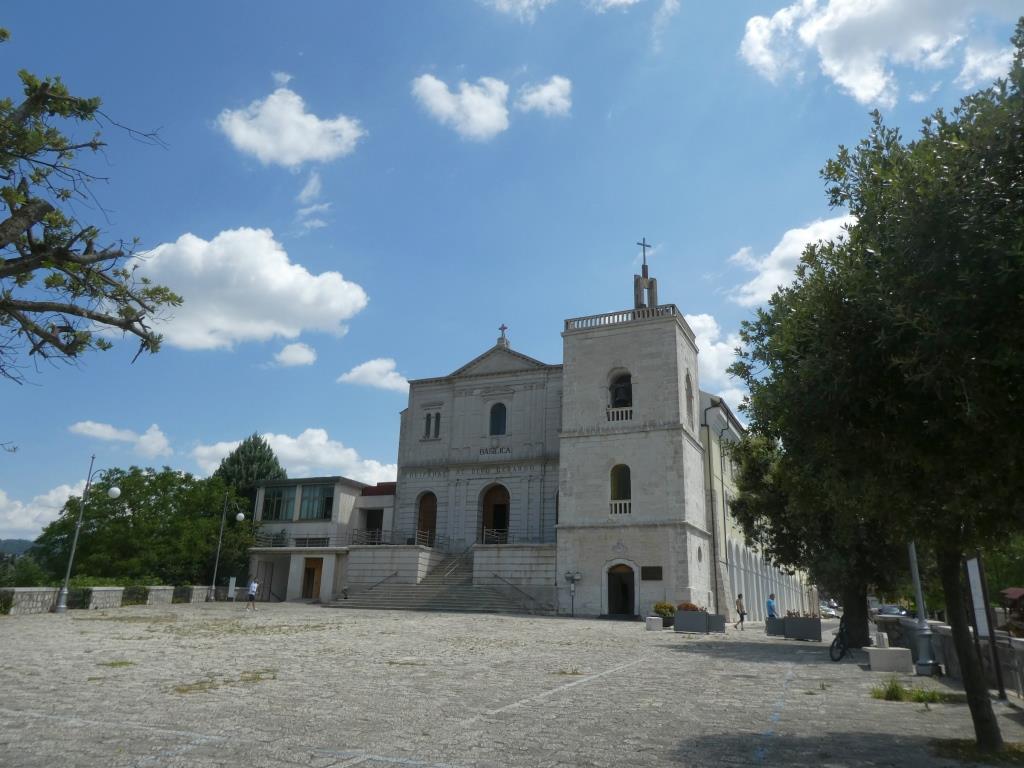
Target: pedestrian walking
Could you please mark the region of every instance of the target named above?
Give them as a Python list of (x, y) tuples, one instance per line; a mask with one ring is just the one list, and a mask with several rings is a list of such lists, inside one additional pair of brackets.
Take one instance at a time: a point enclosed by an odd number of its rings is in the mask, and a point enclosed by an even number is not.
[(744, 623), (746, 612), (742, 593), (739, 593), (735, 602), (735, 608), (738, 616), (738, 620), (733, 627), (742, 630), (744, 629)]
[(766, 603), (766, 613), (768, 618), (778, 618), (777, 610), (778, 610), (774, 593), (771, 593)]
[(245, 611), (249, 611), (250, 606), (253, 611), (257, 610), (255, 603), (259, 585), (258, 581), (254, 578), (252, 578), (249, 583), (248, 588), (247, 602)]

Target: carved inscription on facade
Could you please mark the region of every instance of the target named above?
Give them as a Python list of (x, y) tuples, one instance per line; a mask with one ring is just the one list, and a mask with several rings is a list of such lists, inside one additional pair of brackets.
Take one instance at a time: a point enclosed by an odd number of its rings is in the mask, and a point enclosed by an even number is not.
[(492, 447), (488, 448), (479, 448), (479, 456), (504, 455), (511, 455), (512, 451), (511, 447)]

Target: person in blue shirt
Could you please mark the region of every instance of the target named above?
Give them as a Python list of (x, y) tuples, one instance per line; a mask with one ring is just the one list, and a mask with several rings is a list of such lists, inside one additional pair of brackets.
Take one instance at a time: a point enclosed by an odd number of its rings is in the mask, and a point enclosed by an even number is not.
[(777, 618), (777, 607), (774, 593), (771, 593), (766, 603), (766, 613), (768, 618)]

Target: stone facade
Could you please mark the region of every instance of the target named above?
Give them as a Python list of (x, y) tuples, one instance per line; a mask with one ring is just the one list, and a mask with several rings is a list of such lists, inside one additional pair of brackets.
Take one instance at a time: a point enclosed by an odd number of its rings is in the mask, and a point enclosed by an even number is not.
[[(746, 591), (750, 618), (760, 618), (767, 595), (774, 590), (783, 610), (809, 610), (805, 585), (758, 563), (726, 511), (731, 482), (722, 450), (723, 440), (738, 439), (742, 428), (719, 398), (700, 392), (696, 338), (679, 308), (657, 301), (657, 283), (646, 267), (634, 279), (634, 308), (564, 321), (562, 364), (547, 364), (512, 349), (504, 325), (495, 345), (448, 375), (410, 381), (408, 405), (400, 414), (397, 483), (376, 490), (341, 477), (266, 482), (258, 493), (255, 519), (264, 525), (252, 562), (264, 599), (327, 599), (371, 585), (386, 577), (416, 584), (443, 556), (473, 551), (473, 584), (522, 592), (559, 613), (638, 615), (651, 613), (654, 603), (687, 601), (730, 617), (737, 592)], [(301, 500), (313, 486), (332, 487), (334, 507), (317, 520), (305, 519)], [(707, 415), (717, 407), (726, 429), (710, 426)]]

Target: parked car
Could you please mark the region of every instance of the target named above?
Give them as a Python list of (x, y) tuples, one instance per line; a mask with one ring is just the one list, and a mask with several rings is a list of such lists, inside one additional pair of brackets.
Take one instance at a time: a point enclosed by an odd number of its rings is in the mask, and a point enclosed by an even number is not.
[(819, 608), (819, 613), (822, 618), (838, 618), (838, 612), (833, 608), (827, 604), (821, 604)]
[(880, 605), (877, 610), (876, 615), (889, 616), (908, 616), (909, 612), (904, 608), (897, 605)]

